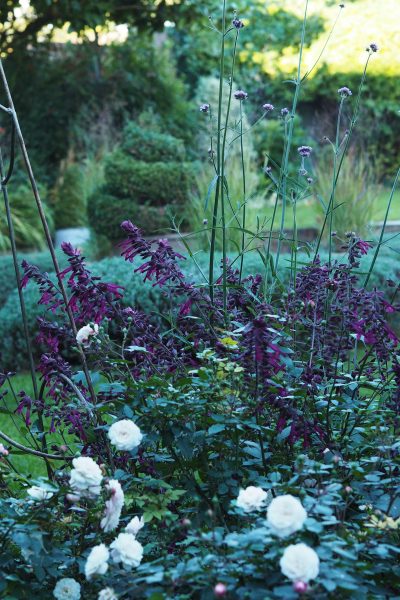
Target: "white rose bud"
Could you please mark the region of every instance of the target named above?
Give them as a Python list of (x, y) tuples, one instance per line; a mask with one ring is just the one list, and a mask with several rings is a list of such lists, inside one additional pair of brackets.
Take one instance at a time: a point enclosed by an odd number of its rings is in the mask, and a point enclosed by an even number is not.
[(143, 558), (143, 547), (135, 538), (131, 533), (120, 533), (116, 539), (110, 544), (112, 560), (116, 563), (122, 562), (124, 568), (127, 569), (138, 566)]
[(265, 505), (267, 501), (268, 497), (268, 492), (259, 487), (249, 486), (245, 489), (241, 489), (237, 498), (236, 503), (237, 507), (242, 508), (246, 512), (251, 512), (257, 510), (261, 510)]
[(43, 487), (34, 485), (27, 490), (27, 494), (34, 500), (40, 502), (38, 501), (44, 502), (42, 501), (48, 500), (54, 495), (53, 492), (52, 492), (48, 490)]
[(87, 580), (90, 580), (93, 576), (97, 575), (101, 575), (105, 574), (108, 569), (109, 551), (105, 545), (106, 544), (101, 544), (92, 548), (88, 556), (85, 566), (85, 575)]
[(128, 524), (125, 529), (126, 532), (136, 536), (140, 530), (144, 527), (144, 521), (143, 516), (139, 519), (136, 515)]
[(86, 345), (89, 343), (91, 337), (92, 337), (98, 334), (99, 328), (97, 324), (92, 325), (94, 326), (88, 325), (83, 326), (79, 331), (78, 331), (76, 336), (76, 340), (79, 344)]
[(142, 440), (143, 436), (139, 428), (132, 420), (124, 419), (112, 424), (108, 432), (108, 436), (111, 442), (116, 448), (118, 450), (125, 451), (129, 451), (139, 446)]
[(315, 551), (304, 543), (298, 543), (300, 544), (291, 545), (286, 548), (280, 561), (280, 565), (282, 573), (293, 582), (300, 582), (307, 583), (317, 577), (319, 573), (319, 557)]
[(303, 507), (299, 499), (289, 494), (276, 497), (271, 502), (267, 511), (267, 522), (272, 532), (279, 537), (286, 537), (301, 529), (307, 517), (307, 513)]
[(63, 578), (58, 581), (53, 591), (53, 596), (58, 600), (80, 600), (81, 596), (81, 586), (77, 581), (72, 578)]
[(70, 479), (70, 486), (73, 492), (79, 495), (88, 496), (98, 496), (100, 493), (100, 487), (103, 477), (100, 467), (95, 462), (91, 457), (81, 457), (73, 459), (72, 463), (74, 468), (71, 470)]

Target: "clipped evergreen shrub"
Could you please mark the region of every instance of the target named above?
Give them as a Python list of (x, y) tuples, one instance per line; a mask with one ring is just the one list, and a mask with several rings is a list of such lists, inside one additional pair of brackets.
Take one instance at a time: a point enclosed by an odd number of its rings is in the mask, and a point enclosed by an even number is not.
[(78, 227), (87, 225), (86, 197), (85, 190), (85, 181), (83, 169), (80, 165), (73, 163), (67, 167), (57, 183), (53, 191), (54, 215), (55, 225), (56, 229), (60, 229), (72, 227)]
[(170, 204), (165, 207), (161, 206), (153, 206), (147, 202), (138, 203), (133, 200), (131, 196), (119, 197), (108, 192), (106, 188), (100, 188), (91, 198), (88, 205), (88, 212), (91, 225), (97, 235), (105, 237), (114, 244), (121, 238), (121, 232), (120, 225), (122, 221), (129, 219), (136, 223), (144, 232), (155, 234), (160, 230), (164, 230), (170, 226), (171, 218), (179, 209), (178, 205), (174, 204)]
[(184, 160), (185, 154), (185, 150), (182, 141), (170, 135), (156, 131), (152, 131), (144, 128), (130, 121), (124, 129), (123, 136), (122, 149), (137, 160), (148, 162), (155, 162)]
[(115, 195), (120, 197), (129, 196), (136, 202), (148, 202), (155, 205), (160, 205), (171, 202), (178, 203), (184, 202), (187, 198), (193, 172), (193, 163), (167, 162), (153, 162), (149, 163), (135, 160), (119, 148), (107, 157), (105, 163), (105, 181), (107, 189)]
[(171, 217), (183, 214), (183, 208), (193, 187), (195, 171), (199, 166), (195, 163), (185, 161), (185, 152), (182, 142), (178, 139), (166, 134), (140, 127), (132, 122), (125, 127), (122, 145), (107, 156), (104, 161), (104, 184), (90, 196), (88, 203), (88, 214), (90, 223), (95, 234), (104, 236), (114, 243), (121, 235), (119, 225), (123, 220), (131, 219), (147, 234), (154, 234), (167, 229), (171, 222)]

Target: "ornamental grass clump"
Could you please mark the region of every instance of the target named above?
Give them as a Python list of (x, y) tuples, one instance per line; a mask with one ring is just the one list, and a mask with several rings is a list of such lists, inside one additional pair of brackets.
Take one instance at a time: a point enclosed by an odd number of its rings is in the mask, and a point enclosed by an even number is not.
[[(228, 253), (226, 209), (231, 206), (226, 166), (226, 122), (221, 110), (222, 92), (229, 71), (229, 99), (236, 100), (232, 87), (236, 48), (245, 20), (227, 14), (224, 1), (221, 23), (210, 22), (221, 43), (220, 101), (216, 107), (204, 103), (199, 110), (216, 120), (212, 141), (215, 174), (208, 196), (212, 211), (207, 272), (202, 267), (186, 236), (182, 236), (187, 252), (176, 252), (167, 239), (149, 240), (128, 217), (121, 224), (119, 252), (131, 270), (160, 291), (167, 307), (157, 321), (124, 300), (124, 281), (104, 281), (93, 273), (82, 252), (65, 243), (63, 249), (68, 266), (61, 270), (54, 254), (55, 278), (24, 261), (20, 282), (22, 319), (29, 334), (22, 289), (35, 285), (40, 291), (39, 341), (45, 350), (35, 366), (29, 335), (26, 339), (33, 386), (17, 389), (13, 372), (0, 373), (0, 391), (5, 413), (26, 437), (24, 444), (0, 427), (1, 592), (5, 597), (86, 600), (220, 598), (262, 600), (266, 598), (395, 598), (399, 590), (399, 484), (400, 378), (399, 339), (392, 321), (400, 310), (397, 282), (391, 280), (382, 291), (368, 284), (384, 240), (384, 225), (378, 241), (364, 239), (357, 230), (335, 236), (332, 226), (337, 184), (357, 119), (366, 71), (357, 95), (339, 94), (338, 132), (333, 147), (333, 173), (327, 189), (322, 229), (311, 244), (299, 240), (295, 207), (306, 197), (317, 148), (302, 144), (293, 165), (290, 159), (295, 118), (302, 86), (309, 76), (302, 63), (308, 1), (301, 36), (300, 57), (292, 107), (281, 111), (285, 140), (282, 163), (272, 165), (268, 175), (275, 188), (276, 202), (269, 228), (247, 229), (245, 168), (234, 222), (240, 233), (236, 253)], [(243, 265), (250, 246), (261, 256), (262, 272), (246, 275)], [(15, 465), (14, 458), (19, 452), (42, 467), (37, 479)], [(347, 135), (341, 138), (343, 105), (356, 101)], [(243, 167), (243, 122), (234, 124)], [(182, 264), (191, 259), (200, 277), (186, 276)], [(369, 254), (373, 257), (367, 272), (361, 270), (361, 259)], [(248, 102), (252, 92), (240, 90), (239, 103)], [(221, 235), (222, 257), (215, 254), (217, 236)], [(398, 179), (397, 174), (388, 203), (389, 211)], [(260, 118), (274, 111), (268, 103)], [(366, 65), (375, 53), (371, 43)], [(8, 206), (6, 183), (3, 179), (3, 192)], [(287, 234), (288, 213), (293, 227)], [(338, 254), (332, 240), (342, 245)], [(283, 264), (288, 274), (281, 279)]]

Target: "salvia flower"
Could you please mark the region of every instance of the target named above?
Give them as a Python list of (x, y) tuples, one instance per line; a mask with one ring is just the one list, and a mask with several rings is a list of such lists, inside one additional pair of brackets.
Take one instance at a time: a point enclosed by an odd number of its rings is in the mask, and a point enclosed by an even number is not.
[(352, 96), (352, 91), (347, 87), (345, 86), (338, 89), (338, 94), (343, 98), (349, 97)]
[(315, 551), (304, 543), (297, 544), (291, 545), (286, 548), (280, 561), (281, 572), (289, 579), (294, 582), (298, 581), (299, 582), (307, 583), (317, 577), (319, 573), (319, 557)]
[(110, 496), (109, 500), (106, 501), (106, 507), (105, 514), (100, 524), (101, 528), (107, 533), (117, 528), (119, 523), (121, 513), (124, 503), (124, 493), (120, 484), (117, 480), (109, 480), (105, 487)]
[(312, 148), (309, 146), (300, 146), (298, 149), (298, 153), (303, 157), (309, 157), (312, 151)]
[(141, 563), (143, 556), (143, 547), (135, 538), (131, 533), (120, 533), (116, 539), (110, 544), (112, 560), (116, 563), (121, 563), (125, 569), (136, 567)]
[(109, 551), (105, 545), (106, 544), (101, 544), (92, 548), (87, 558), (85, 566), (85, 575), (87, 580), (90, 580), (93, 576), (98, 575), (102, 575), (106, 573), (108, 569)]
[(111, 442), (116, 448), (117, 450), (128, 451), (132, 450), (138, 446), (139, 446), (142, 440), (143, 436), (138, 426), (131, 420), (127, 419), (124, 419), (112, 424), (108, 432), (108, 436)]
[(263, 104), (263, 107), (262, 107), (265, 112), (270, 112), (274, 110), (274, 106), (273, 105), (269, 103), (267, 103)]
[(236, 17), (235, 17), (232, 22), (232, 25), (238, 30), (244, 27), (244, 22)]
[(248, 95), (248, 93), (242, 90), (238, 90), (234, 92), (234, 98), (241, 101), (247, 99)]
[(80, 600), (81, 596), (81, 587), (79, 583), (75, 579), (71, 578), (63, 578), (58, 581), (53, 591), (53, 596), (58, 600)]
[(210, 105), (207, 103), (202, 103), (199, 108), (200, 112), (204, 113), (208, 113), (210, 108)]
[(268, 497), (268, 493), (260, 487), (249, 486), (245, 489), (241, 489), (239, 493), (238, 497), (236, 501), (236, 505), (244, 510), (244, 512), (251, 512), (257, 510), (261, 510), (265, 505), (267, 501)]
[(279, 537), (286, 537), (301, 529), (307, 517), (307, 513), (301, 503), (299, 499), (289, 494), (279, 496), (273, 499), (270, 504), (267, 511), (267, 522), (272, 532)]
[(145, 261), (134, 271), (145, 274), (144, 281), (149, 280), (155, 280), (154, 286), (157, 285), (162, 286), (169, 282), (176, 282), (184, 280), (184, 276), (176, 264), (177, 259), (185, 259), (185, 257), (173, 250), (167, 240), (160, 239), (157, 243), (157, 246), (153, 251), (152, 244), (144, 239), (139, 228), (129, 221), (125, 221), (121, 224), (121, 228), (128, 234), (128, 238), (119, 244), (122, 249), (122, 254), (126, 261), (132, 262), (138, 255)]

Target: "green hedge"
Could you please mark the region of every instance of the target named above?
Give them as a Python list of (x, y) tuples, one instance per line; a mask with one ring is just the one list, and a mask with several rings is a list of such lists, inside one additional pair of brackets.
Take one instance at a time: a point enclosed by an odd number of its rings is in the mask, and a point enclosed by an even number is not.
[(123, 135), (122, 149), (136, 160), (148, 162), (171, 162), (184, 160), (185, 154), (185, 150), (182, 141), (170, 135), (146, 129), (132, 122), (131, 122), (124, 128)]
[(53, 191), (54, 215), (55, 225), (56, 229), (84, 226), (87, 225), (87, 218), (84, 171), (80, 165), (76, 164), (71, 164), (66, 169), (57, 183)]
[(121, 198), (108, 192), (107, 189), (102, 188), (96, 192), (90, 200), (88, 207), (88, 214), (93, 229), (97, 235), (103, 236), (114, 243), (121, 239), (122, 234), (120, 224), (127, 219), (131, 220), (146, 233), (156, 234), (160, 230), (164, 231), (171, 225), (171, 217), (181, 211), (178, 205), (171, 203), (165, 207), (159, 206), (153, 206), (147, 202), (138, 203), (128, 196)]
[[(13, 261), (11, 255), (0, 256), (0, 308), (4, 305), (9, 295), (16, 287), (15, 273)], [(25, 259), (28, 263), (36, 265), (42, 272), (54, 272), (54, 267), (49, 251), (44, 251), (39, 253), (18, 254), (19, 264)], [(61, 265), (66, 265), (65, 255), (60, 251), (56, 251), (57, 258)]]
[(162, 205), (166, 203), (182, 203), (186, 201), (194, 172), (193, 163), (165, 162), (157, 162), (147, 163), (143, 161), (137, 161), (119, 149), (110, 154), (105, 160), (105, 181), (108, 191), (121, 198), (128, 196), (137, 202), (148, 202), (154, 205)]

